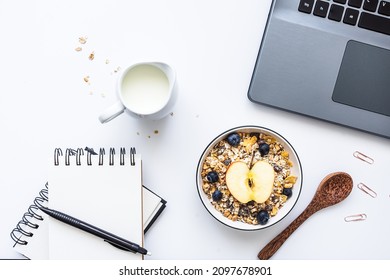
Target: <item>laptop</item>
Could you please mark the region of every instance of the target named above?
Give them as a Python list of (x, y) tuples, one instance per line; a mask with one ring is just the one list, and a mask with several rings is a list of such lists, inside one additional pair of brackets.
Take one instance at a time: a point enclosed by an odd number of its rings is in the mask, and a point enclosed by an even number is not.
[(302, 114), (390, 138), (390, 1), (374, 0), (274, 0), (271, 9), (248, 92), (248, 97), (251, 101)]

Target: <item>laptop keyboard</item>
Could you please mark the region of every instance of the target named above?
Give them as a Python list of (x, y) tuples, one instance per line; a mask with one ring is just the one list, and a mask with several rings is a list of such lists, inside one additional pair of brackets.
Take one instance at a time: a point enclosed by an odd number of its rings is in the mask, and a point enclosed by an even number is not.
[(381, 33), (388, 35), (390, 35), (390, 1), (374, 0), (301, 0), (298, 9), (301, 12), (335, 21), (354, 26)]

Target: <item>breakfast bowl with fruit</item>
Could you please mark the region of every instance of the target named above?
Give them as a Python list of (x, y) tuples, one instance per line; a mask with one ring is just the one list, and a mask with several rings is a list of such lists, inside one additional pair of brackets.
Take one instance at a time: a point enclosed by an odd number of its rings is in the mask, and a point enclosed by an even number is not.
[(198, 163), (196, 174), (197, 189), (200, 199), (207, 210), (215, 219), (232, 228), (251, 231), (266, 228), (283, 219), (294, 207), (300, 195), (302, 183), (302, 167), (297, 154), (294, 149), (286, 139), (275, 131), (259, 126), (241, 126), (223, 132), (210, 142), (202, 154)]

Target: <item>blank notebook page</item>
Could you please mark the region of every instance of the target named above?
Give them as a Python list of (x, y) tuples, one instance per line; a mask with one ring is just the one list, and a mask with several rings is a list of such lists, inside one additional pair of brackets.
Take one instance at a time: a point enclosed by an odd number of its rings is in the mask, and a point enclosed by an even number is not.
[[(62, 212), (142, 246), (143, 242), (142, 195), (141, 162), (140, 156), (135, 155), (135, 165), (131, 165), (128, 158), (130, 154), (126, 155), (124, 165), (119, 164), (120, 155), (116, 154), (113, 158), (113, 166), (108, 163), (108, 155), (101, 166), (98, 162), (98, 156), (92, 156), (91, 165), (87, 164), (83, 155), (78, 165), (74, 156), (69, 157), (69, 166), (60, 160), (58, 165), (51, 164), (49, 184), (50, 184), (49, 197), (49, 207)], [(138, 260), (142, 259), (142, 255), (122, 250), (115, 247), (98, 237), (68, 225), (53, 218), (49, 217), (49, 259), (134, 259)]]

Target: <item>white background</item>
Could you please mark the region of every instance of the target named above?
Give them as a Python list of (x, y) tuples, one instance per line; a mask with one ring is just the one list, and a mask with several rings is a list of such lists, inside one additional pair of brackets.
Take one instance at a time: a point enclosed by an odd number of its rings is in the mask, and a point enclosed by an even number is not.
[[(47, 158), (51, 157), (55, 147), (106, 147), (135, 146), (143, 159), (144, 184), (168, 200), (167, 208), (145, 237), (145, 245), (153, 254), (149, 259), (163, 260), (222, 259), (255, 259), (259, 250), (303, 211), (311, 199), (321, 179), (329, 173), (344, 170), (352, 175), (355, 185), (354, 189), (346, 201), (318, 213), (303, 224), (273, 257), (277, 259), (390, 259), (389, 238), (390, 190), (388, 174), (390, 150), (389, 140), (335, 125), (251, 103), (246, 96), (268, 12), (270, 0), (158, 1), (145, 0), (133, 1), (0, 1), (0, 129), (1, 133), (0, 174), (0, 258), (22, 258), (12, 248), (13, 243), (9, 234), (47, 179)], [(284, 220), (270, 229), (254, 232), (243, 232), (228, 228), (212, 218), (204, 208), (196, 192), (195, 173), (199, 157), (208, 143), (217, 135), (230, 128), (248, 124), (268, 127), (282, 134), (295, 148), (302, 162), (304, 176), (301, 196), (295, 208)], [(98, 114), (117, 99), (113, 87), (118, 74), (115, 70), (140, 61), (164, 61), (176, 68), (179, 90), (179, 97), (172, 115), (160, 121), (137, 120), (125, 114), (105, 125), (99, 123)], [(369, 165), (351, 156), (356, 149), (374, 158), (375, 164)], [(356, 188), (358, 182), (363, 182), (377, 192), (378, 196), (374, 199)], [(343, 217), (364, 212), (368, 218), (363, 222), (346, 223)], [(82, 36), (88, 37), (86, 45), (80, 45), (77, 39)], [(90, 86), (82, 79), (90, 75)], [(95, 55), (94, 61), (87, 58), (92, 51)], [(77, 46), (84, 47), (81, 52), (74, 51)]]

